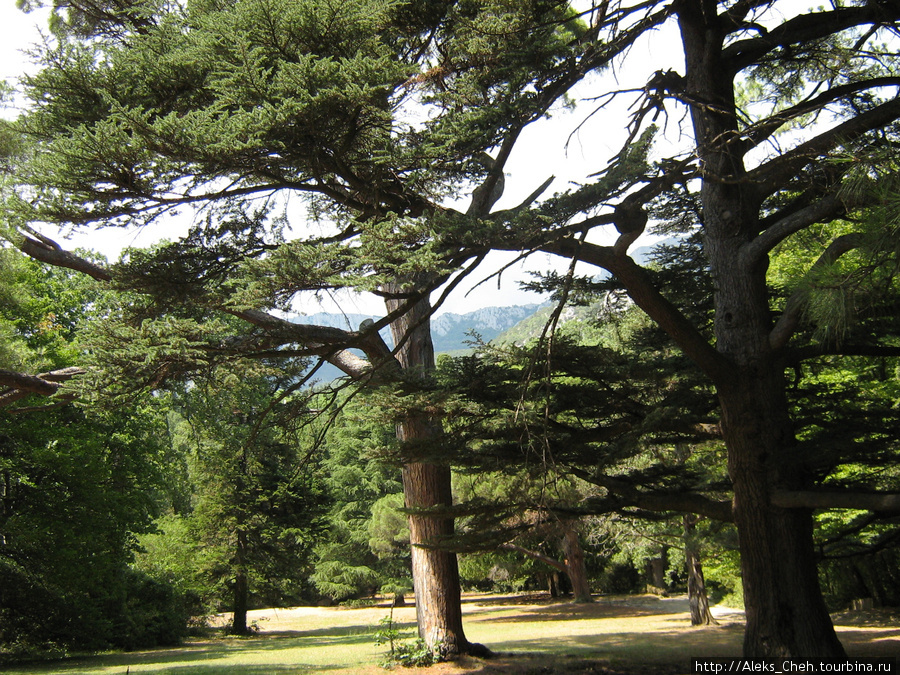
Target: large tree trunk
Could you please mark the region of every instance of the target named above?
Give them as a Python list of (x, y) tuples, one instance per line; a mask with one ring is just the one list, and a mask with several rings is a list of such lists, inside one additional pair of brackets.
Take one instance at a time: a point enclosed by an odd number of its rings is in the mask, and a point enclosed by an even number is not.
[(734, 391), (722, 392), (723, 424), (729, 456), (729, 470), (734, 486), (734, 515), (739, 535), (746, 618), (744, 655), (750, 657), (844, 657), (844, 651), (836, 635), (820, 590), (814, 552), (812, 512), (804, 509), (784, 509), (771, 506), (771, 493), (775, 488), (800, 489), (803, 478), (802, 468), (791, 465), (793, 440), (783, 399), (783, 387), (765, 386), (765, 378), (748, 375), (747, 380)]
[(567, 575), (572, 585), (574, 603), (588, 603), (593, 602), (591, 591), (587, 576), (584, 552), (579, 540), (578, 534), (571, 523), (565, 523), (566, 528), (563, 540), (563, 545)]
[[(408, 516), (412, 551), (412, 568), (419, 635), (438, 658), (447, 659), (470, 651), (470, 645), (465, 637), (462, 624), (460, 579), (456, 554), (434, 546), (452, 536), (454, 531), (453, 519), (441, 514), (416, 513), (417, 509), (446, 509), (452, 505), (450, 466), (426, 462), (407, 464), (403, 469), (404, 505), (414, 511)], [(396, 344), (406, 340), (397, 353), (397, 358), (408, 377), (426, 378), (435, 366), (429, 316), (431, 308), (428, 300), (421, 300), (407, 313), (391, 324), (391, 330)], [(412, 414), (398, 425), (397, 434), (401, 442), (424, 447), (437, 432), (436, 422), (423, 414)], [(401, 301), (392, 299), (386, 302), (389, 313), (397, 308)], [(409, 290), (392, 287), (392, 291)]]
[(698, 0), (684, 0), (676, 6), (686, 61), (684, 85), (685, 100), (691, 101), (691, 118), (703, 177), (701, 195), (705, 247), (714, 284), (716, 349), (733, 364), (733, 371), (716, 382), (722, 413), (722, 430), (728, 452), (729, 472), (734, 488), (734, 516), (739, 535), (746, 616), (744, 657), (842, 657), (844, 652), (836, 636), (821, 594), (813, 552), (812, 515), (809, 510), (774, 508), (769, 500), (774, 489), (801, 489), (808, 486), (806, 472), (793, 455), (795, 440), (785, 394), (784, 368), (781, 356), (770, 348), (769, 335), (772, 327), (766, 284), (767, 258), (747, 255), (747, 247), (760, 233), (759, 213), (765, 195), (748, 178), (743, 158), (747, 148), (742, 140), (734, 97), (734, 74), (723, 58), (724, 30), (716, 4)]
[[(434, 517), (413, 513), (409, 517), (413, 577), (419, 635), (432, 650), (442, 658), (451, 658), (469, 650), (463, 631), (461, 608), (461, 592), (456, 554), (442, 549), (428, 547), (453, 535), (453, 520), (446, 517)], [(403, 468), (403, 481), (406, 507), (411, 508), (446, 508), (451, 502), (449, 468), (432, 464), (410, 464)]]

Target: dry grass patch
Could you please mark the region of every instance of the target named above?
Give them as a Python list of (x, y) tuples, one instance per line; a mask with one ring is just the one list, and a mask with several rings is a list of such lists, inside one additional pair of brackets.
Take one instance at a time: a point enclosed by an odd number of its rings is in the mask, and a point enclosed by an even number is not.
[[(688, 672), (689, 658), (696, 656), (732, 656), (740, 654), (743, 629), (743, 613), (717, 608), (720, 626), (691, 628), (686, 599), (649, 596), (603, 596), (591, 605), (576, 605), (537, 595), (500, 596), (467, 594), (463, 604), (467, 637), (490, 647), (497, 655), (489, 660), (467, 658), (422, 669), (396, 669), (404, 675), (496, 675), (502, 673), (526, 675), (593, 673), (600, 675), (675, 675)], [(336, 675), (383, 675), (386, 671), (377, 665), (385, 649), (374, 644), (373, 632), (390, 609), (386, 605), (366, 608), (313, 608), (271, 609), (252, 612), (249, 619), (259, 627), (258, 635), (248, 638), (220, 638), (192, 641), (181, 648), (99, 656), (9, 669), (9, 675), (125, 675), (151, 674), (158, 675), (278, 675), (290, 673), (326, 673)], [(896, 615), (876, 610), (865, 615), (849, 614), (835, 617), (841, 639), (852, 656), (900, 656), (900, 632)], [(415, 608), (395, 608), (393, 619), (410, 639), (415, 635)]]

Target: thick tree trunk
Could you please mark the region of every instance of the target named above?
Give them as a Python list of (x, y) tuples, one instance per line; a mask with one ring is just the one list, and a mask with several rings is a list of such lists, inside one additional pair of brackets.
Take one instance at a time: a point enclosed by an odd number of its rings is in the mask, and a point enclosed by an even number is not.
[(734, 486), (734, 513), (739, 535), (745, 608), (747, 622), (743, 655), (750, 657), (844, 657), (844, 651), (835, 633), (820, 589), (814, 552), (812, 512), (804, 509), (782, 509), (771, 505), (770, 496), (774, 488), (799, 489), (803, 476), (802, 468), (790, 464), (790, 451), (794, 440), (787, 423), (786, 405), (773, 409), (772, 401), (784, 400), (772, 387), (762, 387), (763, 378), (755, 377), (737, 391), (722, 394), (723, 426), (729, 451), (729, 470)]
[[(405, 507), (414, 510), (409, 516), (412, 568), (419, 635), (438, 658), (445, 659), (469, 652), (471, 646), (465, 638), (462, 624), (460, 579), (456, 554), (434, 546), (452, 536), (454, 531), (453, 519), (441, 514), (415, 513), (419, 509), (446, 509), (452, 505), (450, 466), (427, 462), (407, 464), (403, 469), (403, 480)], [(430, 303), (423, 299), (409, 312), (392, 323), (391, 330), (396, 344), (406, 340), (397, 353), (397, 359), (408, 376), (425, 378), (435, 367), (429, 317)], [(412, 415), (398, 425), (397, 434), (401, 442), (424, 447), (437, 433), (436, 422), (425, 415)], [(387, 300), (388, 312), (398, 308), (400, 300)], [(393, 291), (402, 290), (396, 286)]]
[[(724, 236), (710, 242), (710, 255), (718, 289), (715, 297), (717, 348), (736, 364), (735, 376), (731, 382), (720, 382), (717, 387), (722, 413), (722, 430), (728, 453), (728, 467), (733, 486), (733, 512), (739, 537), (746, 620), (744, 655), (748, 657), (844, 657), (844, 652), (834, 630), (819, 585), (814, 549), (812, 512), (807, 509), (785, 509), (772, 505), (772, 493), (778, 490), (800, 490), (808, 488), (809, 472), (794, 454), (796, 444), (785, 391), (784, 368), (778, 355), (771, 352), (767, 341), (770, 324), (763, 266), (747, 267), (733, 264), (739, 259), (734, 240)], [(727, 230), (720, 222), (713, 232)]]
[(647, 564), (650, 583), (654, 588), (662, 589), (666, 589), (666, 572), (668, 565), (667, 549), (663, 549), (658, 557), (649, 560)]
[(563, 539), (563, 546), (566, 562), (566, 571), (572, 586), (574, 603), (588, 603), (593, 602), (591, 591), (587, 576), (584, 552), (575, 529), (570, 524), (566, 524), (566, 529)]
[(683, 517), (684, 539), (685, 544), (684, 549), (686, 570), (688, 577), (688, 592), (691, 620), (692, 626), (717, 624), (710, 610), (706, 589), (699, 548), (694, 536), (695, 524), (697, 517), (691, 514), (687, 514)]
[(844, 653), (833, 628), (820, 591), (813, 552), (812, 515), (808, 510), (775, 508), (771, 503), (772, 492), (779, 489), (795, 490), (807, 487), (806, 470), (792, 457), (795, 441), (785, 394), (784, 369), (780, 354), (773, 352), (768, 340), (772, 327), (766, 284), (767, 258), (749, 255), (748, 246), (760, 233), (759, 213), (764, 195), (748, 178), (743, 158), (747, 148), (742, 139), (734, 96), (734, 73), (723, 57), (726, 21), (717, 15), (718, 5), (700, 0), (681, 0), (676, 9), (685, 53), (684, 95), (691, 103), (692, 122), (702, 174), (701, 196), (705, 246), (714, 285), (716, 349), (731, 362), (734, 371), (716, 382), (722, 413), (722, 426), (734, 492), (733, 512), (739, 535), (747, 627), (744, 644), (745, 657), (841, 657)]
[[(442, 658), (451, 658), (469, 650), (463, 631), (461, 608), (461, 592), (456, 554), (439, 548), (430, 548), (453, 535), (453, 519), (412, 513), (409, 518), (413, 576), (419, 635), (432, 650)], [(451, 503), (450, 468), (431, 464), (410, 464), (403, 468), (403, 481), (406, 506), (411, 509), (444, 508)]]

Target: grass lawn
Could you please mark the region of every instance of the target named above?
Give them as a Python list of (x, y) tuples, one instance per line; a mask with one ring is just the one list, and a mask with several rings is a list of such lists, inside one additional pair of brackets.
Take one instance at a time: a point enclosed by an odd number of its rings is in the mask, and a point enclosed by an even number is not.
[[(720, 609), (718, 626), (691, 628), (685, 599), (648, 596), (602, 596), (592, 605), (575, 605), (538, 596), (467, 595), (463, 600), (467, 638), (488, 645), (498, 656), (489, 660), (467, 659), (426, 669), (397, 669), (403, 673), (430, 673), (436, 675), (515, 673), (527, 674), (580, 673), (654, 673), (661, 675), (687, 673), (691, 656), (739, 656), (742, 637), (742, 614)], [(216, 638), (189, 641), (181, 648), (110, 654), (17, 666), (3, 670), (7, 675), (66, 674), (267, 675), (290, 673), (315, 673), (376, 675), (387, 672), (377, 665), (386, 648), (374, 645), (373, 633), (388, 610), (387, 606), (358, 609), (330, 608), (269, 609), (252, 612), (250, 618), (261, 630), (251, 638)], [(875, 611), (864, 614), (845, 614), (834, 617), (842, 641), (851, 656), (900, 656), (900, 628), (896, 615)], [(394, 609), (394, 619), (411, 639), (414, 635), (414, 608)]]

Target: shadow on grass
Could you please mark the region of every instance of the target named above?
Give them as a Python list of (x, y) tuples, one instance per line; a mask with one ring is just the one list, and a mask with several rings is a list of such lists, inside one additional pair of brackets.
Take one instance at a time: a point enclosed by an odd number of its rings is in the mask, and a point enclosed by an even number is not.
[(900, 657), (900, 629), (877, 629), (867, 630), (863, 628), (856, 628), (850, 629), (838, 626), (838, 637), (850, 656), (871, 657)]
[(575, 655), (582, 657), (605, 658), (635, 662), (687, 663), (692, 656), (735, 656), (740, 654), (743, 637), (743, 626), (735, 624), (725, 626), (699, 629), (695, 631), (673, 630), (661, 630), (650, 632), (591, 633), (559, 636), (553, 639), (541, 638), (506, 641), (495, 646), (502, 653), (533, 652), (553, 653), (559, 655)]
[[(302, 650), (319, 648), (331, 651), (366, 645), (374, 646), (374, 625), (356, 625), (302, 631), (271, 631), (245, 637), (230, 637), (192, 641), (181, 647), (86, 657), (78, 657), (11, 666), (14, 673), (64, 673), (119, 672), (124, 673), (131, 668), (141, 667), (137, 672), (167, 673), (177, 671), (179, 675), (223, 673), (239, 673), (245, 675), (272, 673), (320, 672), (344, 669), (347, 665), (302, 664)], [(270, 653), (289, 650), (294, 651), (301, 655), (298, 660), (295, 656), (292, 663), (259, 665), (224, 663), (232, 656), (240, 653), (257, 651)], [(415, 623), (401, 623), (393, 625), (401, 634), (401, 638), (412, 637), (415, 631)]]
[(684, 610), (676, 607), (650, 606), (638, 607), (597, 602), (588, 604), (560, 603), (539, 607), (524, 607), (517, 610), (515, 615), (502, 616), (510, 609), (501, 607), (496, 609), (484, 609), (475, 614), (468, 616), (469, 620), (477, 620), (504, 623), (527, 623), (537, 621), (561, 621), (594, 620), (607, 618), (616, 619), (635, 618), (667, 614), (678, 615), (685, 614)]

